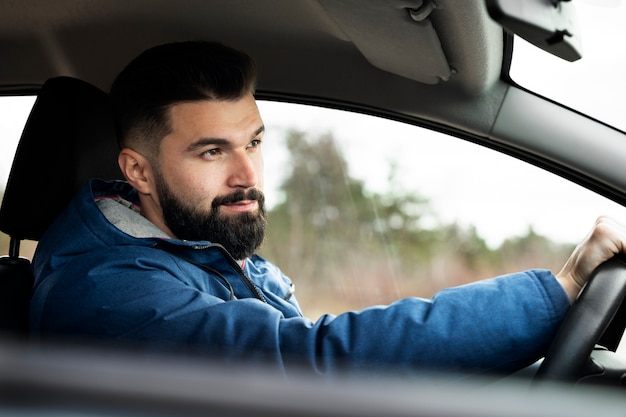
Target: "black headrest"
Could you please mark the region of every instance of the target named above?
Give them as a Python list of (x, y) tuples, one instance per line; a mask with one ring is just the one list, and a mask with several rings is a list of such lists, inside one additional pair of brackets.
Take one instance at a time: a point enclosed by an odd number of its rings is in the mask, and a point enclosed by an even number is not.
[(117, 162), (118, 151), (107, 94), (86, 82), (69, 77), (58, 77), (47, 80), (40, 91), (22, 134), (13, 163), (0, 210), (0, 230), (17, 239), (39, 240), (41, 236), (82, 185), (90, 178), (122, 179)]

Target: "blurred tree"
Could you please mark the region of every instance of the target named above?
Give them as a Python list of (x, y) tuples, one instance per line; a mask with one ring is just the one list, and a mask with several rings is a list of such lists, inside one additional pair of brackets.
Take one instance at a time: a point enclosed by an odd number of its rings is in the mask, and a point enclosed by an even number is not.
[(364, 182), (351, 176), (346, 162), (331, 133), (311, 138), (299, 131), (290, 131), (285, 138), (290, 158), (280, 190), (285, 199), (270, 211), (268, 233), (260, 253), (277, 264), (288, 275), (293, 277), (298, 288), (297, 295), (306, 314), (312, 318), (326, 312), (335, 313), (393, 301), (404, 296), (430, 296), (440, 289), (510, 272), (538, 266), (550, 268), (561, 264), (571, 249), (570, 245), (556, 245), (530, 228), (525, 236), (508, 239), (499, 249), (491, 249), (473, 226), (465, 227), (458, 224), (438, 224), (428, 200), (418, 194), (403, 190), (398, 181), (393, 163), (388, 174), (388, 190), (384, 193), (374, 193), (366, 189)]
[(351, 179), (347, 173), (347, 164), (336, 148), (331, 135), (324, 135), (309, 143), (302, 132), (291, 131), (286, 138), (286, 144), (291, 156), (290, 164), (286, 167), (289, 173), (280, 188), (285, 198), (283, 203), (276, 206), (270, 213), (270, 228), (264, 250), (271, 252), (274, 259), (280, 260), (283, 268), (294, 271), (313, 270), (323, 279), (325, 266), (335, 258), (342, 245), (336, 240), (340, 237), (343, 242), (358, 238), (358, 230), (348, 224), (358, 224), (363, 214), (363, 186), (362, 182)]
[(538, 268), (552, 269), (554, 272), (558, 272), (558, 268), (562, 267), (570, 253), (573, 251), (575, 245), (571, 244), (558, 244), (543, 236), (536, 233), (533, 227), (529, 226), (525, 235), (507, 239), (501, 246), (498, 252), (498, 261), (503, 269), (510, 270), (528, 269), (533, 267)]
[(427, 206), (427, 201), (420, 197), (412, 195), (397, 195), (393, 191), (386, 195), (368, 193), (362, 181), (351, 177), (345, 159), (336, 145), (332, 134), (327, 134), (308, 140), (302, 132), (290, 131), (286, 140), (291, 159), (287, 175), (280, 188), (285, 200), (270, 212), (269, 239), (264, 248), (283, 261), (283, 265), (290, 265), (294, 262), (301, 268), (305, 258), (311, 259), (317, 270), (333, 260), (342, 261), (353, 248), (356, 241), (367, 247), (383, 244), (387, 245), (389, 240), (410, 240), (415, 238), (414, 233), (419, 230), (419, 222), (423, 206)]
[(331, 133), (308, 139), (302, 132), (290, 131), (286, 137), (286, 144), (290, 154), (290, 162), (280, 190), (285, 200), (273, 208), (269, 214), (268, 236), (261, 250), (262, 254), (277, 263), (288, 275), (292, 275), (305, 286), (326, 286), (330, 292), (342, 298), (355, 296), (371, 304), (373, 297), (393, 299), (400, 295), (398, 279), (404, 270), (414, 269), (402, 263), (408, 252), (416, 252), (410, 257), (413, 261), (428, 258), (430, 245), (428, 241), (436, 238), (436, 233), (421, 233), (420, 221), (423, 214), (429, 210), (429, 202), (420, 196), (400, 192), (395, 185), (395, 169), (389, 173), (390, 191), (385, 194), (370, 193), (365, 187), (363, 181), (353, 178), (349, 173), (348, 166)]

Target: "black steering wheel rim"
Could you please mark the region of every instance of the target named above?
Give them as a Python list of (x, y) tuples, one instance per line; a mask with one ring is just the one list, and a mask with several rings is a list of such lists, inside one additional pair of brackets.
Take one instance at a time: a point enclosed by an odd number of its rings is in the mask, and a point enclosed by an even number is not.
[(613, 320), (626, 295), (626, 257), (618, 255), (599, 266), (593, 273), (584, 289), (574, 303), (551, 344), (549, 349), (535, 376), (535, 381), (559, 381), (574, 382), (579, 378), (593, 349)]

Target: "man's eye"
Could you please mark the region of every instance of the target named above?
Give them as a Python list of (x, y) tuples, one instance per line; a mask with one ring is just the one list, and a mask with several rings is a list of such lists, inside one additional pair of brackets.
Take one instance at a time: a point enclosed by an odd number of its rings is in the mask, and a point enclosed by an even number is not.
[(215, 148), (204, 151), (202, 154), (204, 156), (216, 156), (220, 154), (221, 152), (222, 151), (218, 148)]
[(255, 148), (259, 146), (260, 146), (262, 141), (259, 139), (254, 139), (253, 142), (252, 140), (248, 146), (250, 148)]

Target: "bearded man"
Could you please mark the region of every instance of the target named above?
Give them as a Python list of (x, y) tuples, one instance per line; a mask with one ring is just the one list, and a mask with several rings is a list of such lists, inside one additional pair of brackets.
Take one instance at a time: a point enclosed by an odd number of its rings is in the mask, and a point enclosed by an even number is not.
[(33, 263), (36, 280), (31, 306), (31, 335), (42, 338), (96, 339), (157, 349), (170, 348), (193, 350), (224, 361), (262, 361), (282, 372), (305, 367), (319, 373), (369, 369), (414, 372), (426, 369), (464, 372), (513, 371), (532, 363), (544, 353), (574, 299), (596, 266), (626, 248), (624, 227), (602, 217), (557, 275), (545, 270), (530, 270), (442, 291), (430, 300), (409, 297), (392, 304), (334, 316), (328, 314), (315, 321), (304, 318), (293, 294), (293, 284), (276, 266), (254, 253), (264, 239), (266, 224), (263, 193), (263, 160), (261, 151), (265, 130), (254, 97), (256, 74), (254, 63), (247, 55), (217, 43), (197, 41), (156, 46), (137, 57), (118, 76), (110, 90), (120, 151), (118, 162), (126, 181), (90, 180), (41, 239)]

